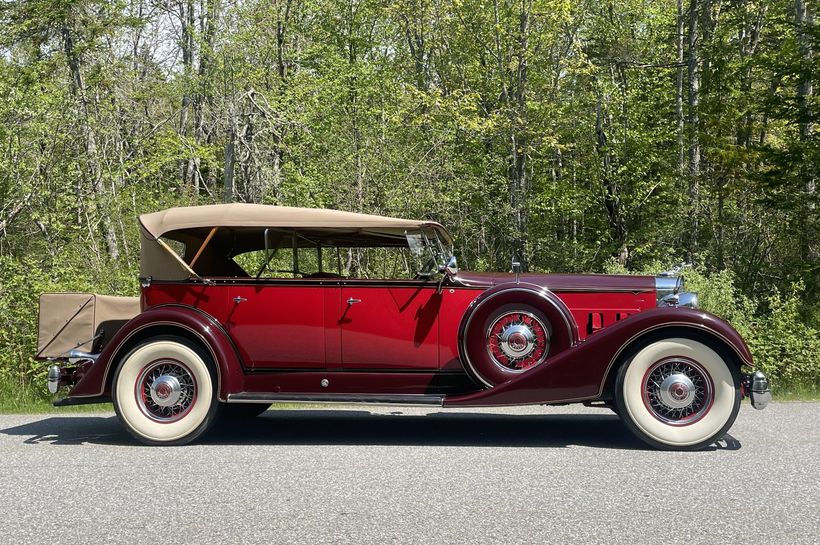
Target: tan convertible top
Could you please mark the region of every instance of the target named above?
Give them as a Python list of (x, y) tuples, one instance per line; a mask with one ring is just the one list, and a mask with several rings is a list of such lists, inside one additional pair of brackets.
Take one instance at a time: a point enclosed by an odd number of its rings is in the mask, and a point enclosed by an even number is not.
[(399, 230), (432, 227), (441, 232), (450, 240), (449, 234), (440, 224), (430, 221), (412, 220), (333, 210), (237, 203), (172, 208), (155, 213), (140, 215), (140, 222), (145, 231), (155, 239), (169, 232), (186, 229), (208, 227), (249, 227), (303, 229), (371, 230), (394, 229)]
[[(233, 276), (241, 271), (232, 260), (233, 256), (262, 247), (262, 229), (274, 229), (283, 240), (291, 236), (284, 233), (297, 231), (321, 240), (332, 240), (334, 244), (345, 246), (393, 244), (406, 244), (403, 237), (408, 230), (433, 229), (446, 244), (452, 244), (452, 236), (438, 222), (396, 218), (326, 209), (290, 207), (240, 203), (171, 208), (160, 212), (141, 215), (139, 219), (141, 227), (141, 276), (169, 280), (179, 280), (195, 275), (220, 275)], [(179, 256), (160, 237), (185, 243), (185, 255)]]

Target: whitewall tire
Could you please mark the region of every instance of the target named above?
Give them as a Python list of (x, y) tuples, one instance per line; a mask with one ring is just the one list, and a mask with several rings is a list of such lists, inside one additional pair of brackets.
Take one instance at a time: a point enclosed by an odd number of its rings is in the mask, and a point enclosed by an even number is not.
[(698, 450), (721, 438), (736, 420), (741, 400), (739, 373), (736, 366), (704, 343), (688, 338), (669, 338), (657, 340), (640, 348), (619, 370), (616, 383), (616, 409), (627, 427), (641, 439), (656, 448), (678, 450)]
[(207, 430), (216, 417), (219, 407), (216, 394), (216, 376), (213, 362), (206, 352), (184, 338), (167, 336), (150, 339), (135, 347), (120, 362), (112, 383), (112, 395), (115, 411), (126, 429), (141, 442), (148, 444), (176, 445), (189, 443)]

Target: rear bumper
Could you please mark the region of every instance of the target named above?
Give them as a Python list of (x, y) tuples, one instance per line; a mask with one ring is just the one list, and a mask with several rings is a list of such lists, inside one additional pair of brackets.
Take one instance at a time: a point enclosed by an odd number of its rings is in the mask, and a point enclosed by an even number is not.
[(744, 393), (749, 396), (753, 408), (760, 410), (764, 409), (768, 405), (772, 398), (769, 382), (766, 376), (761, 371), (757, 371), (753, 374), (744, 376), (743, 385)]
[(61, 387), (73, 387), (84, 375), (98, 358), (99, 354), (90, 354), (74, 350), (72, 350), (67, 359), (49, 360), (55, 363), (49, 366), (47, 376), (47, 385), (48, 391), (52, 394), (57, 394)]

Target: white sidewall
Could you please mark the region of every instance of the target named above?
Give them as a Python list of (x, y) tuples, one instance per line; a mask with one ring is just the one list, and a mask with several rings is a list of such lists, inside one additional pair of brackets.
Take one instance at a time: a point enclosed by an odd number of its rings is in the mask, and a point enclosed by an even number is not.
[[(623, 382), (622, 399), (631, 420), (643, 433), (658, 442), (672, 446), (684, 447), (703, 442), (719, 432), (731, 417), (734, 409), (736, 392), (733, 377), (727, 363), (713, 350), (700, 342), (683, 338), (673, 338), (655, 342), (640, 350), (628, 365)], [(657, 419), (645, 406), (642, 395), (644, 377), (648, 369), (655, 363), (663, 359), (677, 356), (697, 361), (712, 379), (714, 390), (714, 401), (708, 413), (695, 423), (682, 426), (669, 425)]]
[[(137, 434), (149, 440), (159, 442), (171, 442), (182, 438), (194, 432), (206, 418), (210, 408), (213, 396), (213, 385), (207, 365), (195, 351), (187, 346), (176, 342), (164, 340), (149, 343), (140, 347), (129, 355), (120, 368), (115, 387), (115, 394), (120, 416), (126, 425)], [(187, 414), (177, 421), (166, 423), (157, 422), (147, 417), (139, 406), (135, 393), (136, 383), (142, 370), (150, 363), (161, 359), (173, 359), (185, 364), (193, 375), (197, 386), (196, 400)]]

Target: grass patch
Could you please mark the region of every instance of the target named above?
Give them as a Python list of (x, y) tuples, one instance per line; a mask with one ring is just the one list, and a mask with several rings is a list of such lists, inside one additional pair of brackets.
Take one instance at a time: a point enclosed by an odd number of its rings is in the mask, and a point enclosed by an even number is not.
[(820, 401), (820, 385), (814, 384), (796, 384), (792, 385), (785, 385), (773, 388), (773, 399), (777, 401)]
[(109, 411), (114, 411), (110, 403), (79, 405), (66, 407), (54, 407), (51, 402), (51, 398), (44, 387), (40, 390), (32, 387), (17, 387), (0, 381), (0, 414), (22, 414), (61, 413), (75, 413)]

